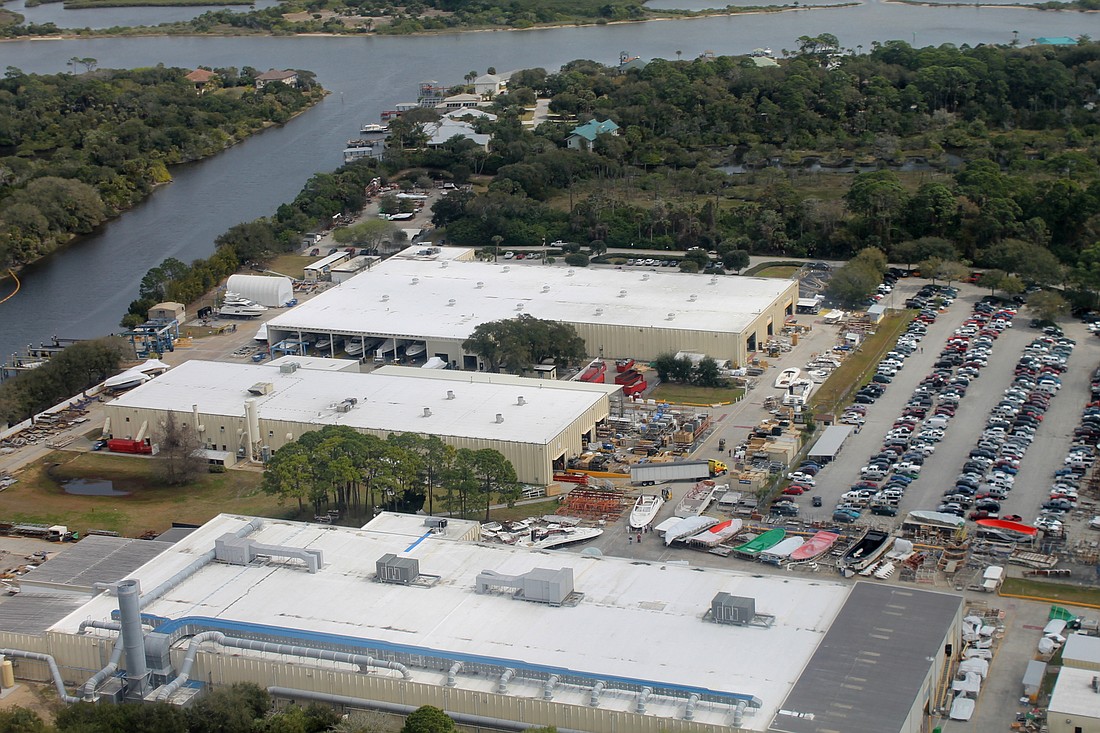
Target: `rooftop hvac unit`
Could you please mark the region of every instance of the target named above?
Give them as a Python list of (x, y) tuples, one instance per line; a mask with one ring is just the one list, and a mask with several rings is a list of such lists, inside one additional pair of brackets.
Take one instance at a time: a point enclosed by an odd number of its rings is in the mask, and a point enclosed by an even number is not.
[(261, 396), (269, 394), (273, 391), (273, 384), (270, 382), (258, 382), (247, 389), (249, 393), (257, 396)]
[(712, 599), (711, 608), (711, 616), (714, 623), (737, 625), (748, 625), (756, 618), (755, 599), (747, 597), (735, 596), (725, 592), (720, 592)]
[(290, 374), (296, 372), (300, 366), (298, 362), (291, 362), (289, 363), (285, 363), (280, 365), (280, 373), (286, 374)]
[(431, 528), (434, 531), (440, 531), (445, 530), (448, 525), (448, 520), (443, 517), (438, 517), (430, 516), (425, 518), (424, 526)]
[(387, 553), (376, 561), (376, 579), (380, 582), (407, 585), (412, 584), (419, 575), (419, 561), (414, 558), (399, 557), (392, 553)]

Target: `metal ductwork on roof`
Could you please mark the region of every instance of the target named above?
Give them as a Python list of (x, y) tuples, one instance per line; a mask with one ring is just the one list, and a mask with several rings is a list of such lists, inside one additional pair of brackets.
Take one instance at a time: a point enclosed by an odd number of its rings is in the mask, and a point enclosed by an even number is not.
[(218, 631), (209, 631), (199, 633), (192, 637), (178, 675), (170, 682), (159, 689), (156, 694), (156, 701), (166, 701), (188, 682), (193, 665), (201, 645), (208, 642), (215, 643), (225, 647), (313, 659), (355, 664), (362, 672), (372, 668), (393, 670), (399, 672), (405, 680), (411, 679), (412, 675), (408, 668), (400, 663), (377, 659), (369, 656), (303, 646), (229, 637)]
[(230, 532), (215, 540), (215, 559), (234, 565), (248, 565), (261, 556), (280, 557), (298, 559), (306, 564), (311, 575), (317, 573), (323, 564), (323, 553), (319, 549), (291, 547), (278, 545), (267, 545), (258, 543), (250, 539), (238, 537)]

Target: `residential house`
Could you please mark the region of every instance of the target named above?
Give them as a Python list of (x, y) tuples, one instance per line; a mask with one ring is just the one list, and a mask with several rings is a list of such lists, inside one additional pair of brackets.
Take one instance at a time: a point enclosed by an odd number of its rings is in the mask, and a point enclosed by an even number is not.
[(488, 151), (488, 146), (491, 136), (487, 134), (477, 133), (472, 125), (466, 122), (455, 120), (448, 118), (444, 118), (437, 122), (425, 124), (422, 128), (428, 139), (427, 144), (428, 148), (440, 147), (456, 136), (471, 140), (484, 150)]
[(469, 108), (476, 107), (481, 101), (481, 97), (476, 94), (466, 93), (461, 93), (446, 97), (434, 107), (441, 110)]
[(195, 85), (196, 92), (200, 95), (213, 86), (213, 81), (217, 78), (217, 74), (208, 70), (199, 68), (191, 72), (185, 76), (185, 80)]
[(272, 68), (256, 77), (255, 83), (256, 89), (263, 89), (268, 83), (275, 82), (280, 82), (291, 87), (297, 87), (299, 81), (297, 72), (290, 70), (277, 71)]
[(486, 74), (476, 77), (473, 83), (475, 93), (483, 99), (491, 99), (505, 90), (508, 81), (514, 72), (508, 72), (501, 74)]
[(592, 120), (584, 124), (575, 127), (566, 139), (567, 148), (586, 151), (591, 149), (598, 136), (605, 134), (618, 134), (619, 126), (611, 120), (598, 121)]

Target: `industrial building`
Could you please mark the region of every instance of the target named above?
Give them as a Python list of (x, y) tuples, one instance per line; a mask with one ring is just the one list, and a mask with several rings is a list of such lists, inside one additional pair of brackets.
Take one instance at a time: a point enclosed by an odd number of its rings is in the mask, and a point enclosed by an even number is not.
[(234, 457), (258, 461), (310, 431), (329, 425), (343, 425), (384, 438), (392, 432), (434, 435), (457, 448), (497, 449), (512, 463), (521, 482), (544, 485), (595, 438), (595, 425), (608, 418), (620, 386), (522, 378), (508, 375), (384, 366), (368, 374), (329, 369), (332, 364), (356, 366), (354, 361), (305, 359), (281, 359), (278, 364), (242, 364), (191, 360), (105, 404), (105, 432), (117, 438), (154, 442), (168, 413), (197, 430), (203, 447), (231, 464)]
[(1062, 664), (1048, 705), (1047, 725), (1051, 733), (1100, 733), (1100, 638), (1092, 637), (1081, 634), (1069, 634), (1062, 650)]
[(425, 345), (427, 357), (435, 356), (461, 369), (473, 371), (487, 368), (476, 356), (466, 353), (461, 346), (479, 324), (526, 315), (573, 325), (592, 356), (652, 359), (665, 352), (694, 351), (743, 366), (752, 352), (781, 330), (787, 316), (793, 315), (799, 287), (793, 280), (680, 273), (661, 269), (640, 271), (603, 268), (567, 268), (529, 263), (475, 261), (472, 249), (427, 247), (416, 245), (269, 321), (269, 342), (306, 339), (310, 335), (333, 335), (354, 341), (395, 340), (400, 346)]
[[(403, 712), (431, 703), (464, 722), (496, 730), (521, 730), (526, 725), (556, 725), (562, 732), (755, 731), (916, 732), (944, 658), (943, 642), (958, 638), (961, 598), (922, 590), (747, 573), (481, 543), (476, 522), (384, 513), (360, 529), (220, 515), (124, 576), (67, 606), (54, 605), (17, 631), (0, 631), (0, 652), (17, 661), (19, 677), (55, 681), (64, 699), (143, 699), (185, 704), (205, 686), (253, 681), (281, 697)], [(0, 629), (9, 629), (8, 612), (36, 600), (19, 596), (0, 602)], [(71, 573), (82, 552), (78, 544), (69, 563)]]

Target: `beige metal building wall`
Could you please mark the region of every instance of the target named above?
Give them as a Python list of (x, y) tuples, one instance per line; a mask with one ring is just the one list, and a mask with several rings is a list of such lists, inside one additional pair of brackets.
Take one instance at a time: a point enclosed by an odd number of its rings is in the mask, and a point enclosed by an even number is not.
[[(605, 396), (579, 415), (560, 433), (545, 444), (440, 436), (447, 443), (457, 448), (498, 450), (512, 463), (521, 482), (539, 485), (549, 484), (553, 476), (552, 461), (561, 456), (572, 457), (584, 451), (586, 434), (609, 415), (609, 398)], [(243, 413), (238, 418), (202, 413), (200, 404), (199, 424), (203, 426), (202, 440), (206, 447), (234, 453), (246, 444), (246, 420)], [(109, 403), (104, 406), (106, 414), (110, 419), (112, 434), (118, 437), (134, 437), (143, 423), (158, 427), (166, 416), (164, 411), (144, 408), (128, 408)], [(305, 433), (320, 429), (323, 425), (279, 420), (264, 419), (261, 414), (259, 422), (263, 443), (275, 451), (296, 440)], [(177, 420), (190, 425), (193, 421), (193, 413), (181, 411), (175, 415)], [(385, 438), (392, 430), (361, 430)]]
[[(216, 686), (248, 681), (263, 687), (278, 686), (412, 706), (433, 705), (446, 711), (519, 721), (540, 726), (554, 726), (597, 733), (736, 733), (744, 729), (586, 706), (571, 705), (538, 699), (404, 681), (391, 677), (279, 662), (214, 652), (199, 652), (193, 670), (193, 678)], [(172, 656), (177, 667), (182, 661), (185, 649), (175, 649)]]
[[(701, 331), (690, 328), (690, 317), (679, 313), (645, 327), (628, 326), (610, 323), (572, 323), (585, 342), (589, 357), (653, 359), (665, 352), (688, 351), (707, 354), (719, 360), (729, 359), (737, 366), (744, 365), (748, 359), (748, 345), (753, 336), (757, 345), (762, 345), (772, 335), (778, 335), (788, 315), (793, 315), (798, 295), (798, 282), (792, 280), (787, 288), (741, 332), (729, 331)], [(413, 341), (424, 340), (428, 357), (438, 355), (456, 363), (460, 369), (464, 367), (462, 340), (424, 338), (415, 334), (399, 334), (396, 338)], [(676, 310), (675, 304), (670, 304), (667, 312), (672, 313)], [(478, 324), (471, 320), (470, 327), (471, 333)], [(731, 303), (731, 311), (737, 307), (737, 303)], [(374, 354), (366, 356), (369, 361)]]
[[(961, 604), (941, 643), (934, 659), (930, 660), (928, 672), (920, 689), (914, 700), (913, 705), (906, 721), (899, 733), (925, 733), (930, 729), (928, 711), (934, 708), (939, 702), (934, 698), (940, 691), (935, 687), (943, 677), (945, 667), (950, 666), (961, 651), (961, 642), (963, 608)], [(953, 646), (953, 657), (946, 656), (946, 648), (949, 643)]]

